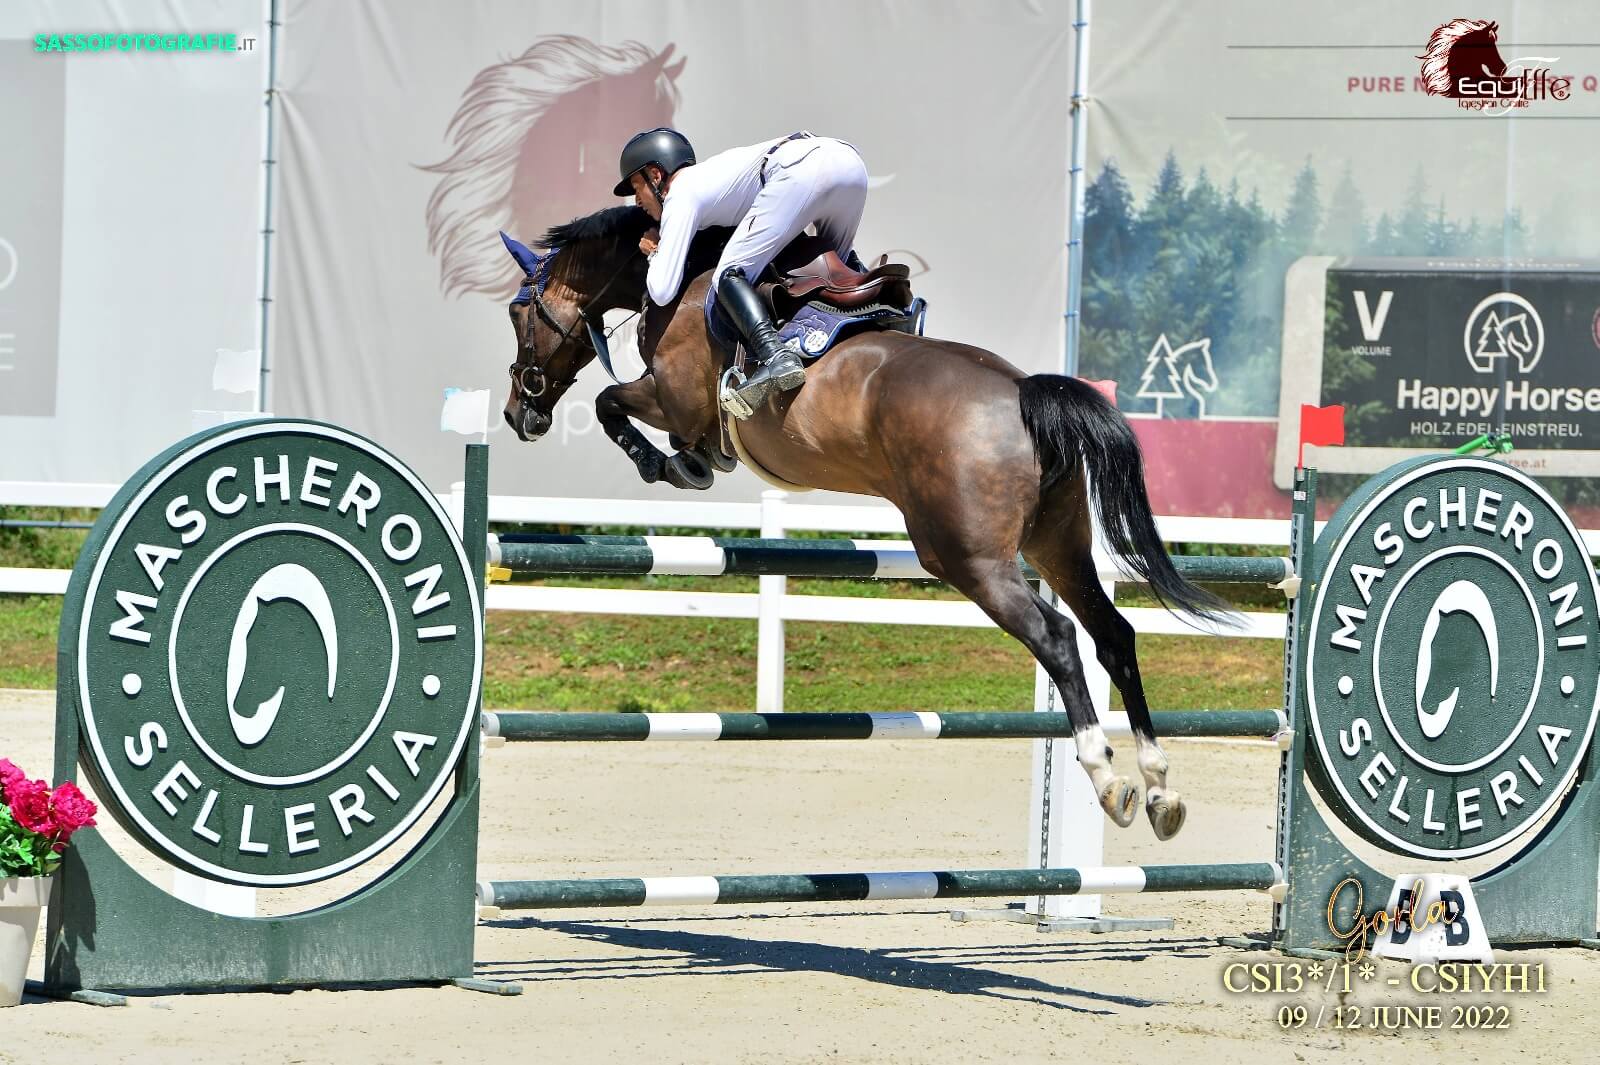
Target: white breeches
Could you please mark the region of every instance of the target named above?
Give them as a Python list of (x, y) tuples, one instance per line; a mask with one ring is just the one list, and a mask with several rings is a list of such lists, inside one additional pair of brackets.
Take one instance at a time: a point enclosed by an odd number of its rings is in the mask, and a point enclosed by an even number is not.
[(868, 172), (859, 154), (848, 143), (828, 138), (811, 138), (786, 143), (766, 161), (766, 181), (727, 245), (712, 277), (719, 279), (728, 267), (741, 267), (752, 282), (780, 251), (814, 222), (818, 231), (842, 257), (852, 248), (865, 205), (868, 185)]

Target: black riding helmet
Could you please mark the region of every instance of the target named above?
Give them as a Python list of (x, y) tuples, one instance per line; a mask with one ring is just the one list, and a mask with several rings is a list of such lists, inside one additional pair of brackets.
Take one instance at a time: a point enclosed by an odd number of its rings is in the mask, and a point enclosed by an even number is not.
[(666, 126), (635, 134), (625, 145), (620, 156), (621, 181), (614, 188), (614, 196), (632, 196), (630, 177), (650, 164), (658, 165), (668, 177), (685, 166), (693, 165), (696, 161), (694, 151), (689, 141), (679, 132)]

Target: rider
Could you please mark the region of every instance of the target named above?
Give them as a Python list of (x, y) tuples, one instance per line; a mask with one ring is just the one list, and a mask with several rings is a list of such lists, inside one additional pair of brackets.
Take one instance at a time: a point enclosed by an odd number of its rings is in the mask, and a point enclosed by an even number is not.
[(697, 231), (714, 226), (737, 226), (715, 269), (715, 299), (744, 339), (748, 358), (759, 366), (736, 392), (753, 413), (775, 391), (788, 391), (804, 384), (804, 367), (798, 355), (779, 341), (766, 307), (752, 285), (773, 258), (812, 223), (846, 260), (859, 264), (851, 249), (865, 205), (869, 177), (858, 151), (846, 142), (802, 132), (722, 152), (698, 163), (689, 141), (678, 131), (663, 127), (636, 134), (622, 150), (616, 196), (630, 196), (659, 223), (659, 236), (654, 229), (641, 240), (641, 250), (651, 257), (647, 280), (648, 295), (657, 305), (667, 306), (679, 293), (689, 246)]

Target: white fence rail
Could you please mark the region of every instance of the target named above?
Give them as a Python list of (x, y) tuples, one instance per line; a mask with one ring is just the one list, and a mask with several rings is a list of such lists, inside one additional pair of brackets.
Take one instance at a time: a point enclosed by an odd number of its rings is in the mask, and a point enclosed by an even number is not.
[[(490, 496), (488, 517), (493, 525), (510, 523), (747, 529), (754, 531), (763, 528), (763, 503), (661, 500), (622, 500), (562, 497)], [(786, 493), (766, 492), (763, 498), (780, 497), (774, 505), (783, 528), (797, 530), (905, 535), (904, 520), (896, 509), (884, 504), (836, 505), (793, 502)], [(1287, 520), (1195, 517), (1157, 517), (1163, 539), (1172, 542), (1287, 547)], [(0, 481), (0, 496), (13, 506), (102, 509), (121, 486), (114, 484)], [(1591, 550), (1600, 550), (1600, 533), (1584, 533)], [(439, 493), (443, 501), (462, 487), (454, 484), (451, 493)]]
[[(971, 602), (787, 594), (784, 576), (763, 576), (757, 593), (699, 592), (494, 584), (487, 592), (488, 609), (563, 613), (747, 619), (758, 623), (756, 708), (763, 712), (780, 712), (783, 705), (784, 625), (786, 621), (955, 627), (993, 627), (993, 623)], [(903, 537), (906, 529), (899, 511), (887, 505), (825, 505), (793, 502), (785, 491), (766, 491), (760, 503), (734, 503), (491, 496), (488, 513), (492, 524), (547, 524), (740, 529), (780, 538), (790, 531), (851, 532)], [(1288, 544), (1286, 520), (1163, 517), (1156, 519), (1165, 541), (1276, 547)], [(0, 496), (34, 507), (103, 508), (120, 486), (110, 484), (56, 484), (11, 482), (0, 484)], [(0, 568), (0, 594), (64, 594), (69, 574), (63, 570)], [(1133, 608), (1123, 611), (1138, 632), (1149, 634), (1192, 634), (1201, 631), (1160, 609)], [(1281, 640), (1285, 628), (1282, 613), (1248, 613), (1243, 628), (1228, 635)], [(439, 496), (452, 514), (460, 515), (462, 484)]]

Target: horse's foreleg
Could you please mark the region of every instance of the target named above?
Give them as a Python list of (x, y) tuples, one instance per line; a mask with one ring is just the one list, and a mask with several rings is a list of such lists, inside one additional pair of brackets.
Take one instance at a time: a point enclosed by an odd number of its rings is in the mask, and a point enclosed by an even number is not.
[(652, 412), (659, 414), (653, 377), (647, 375), (632, 382), (607, 387), (596, 396), (595, 407), (597, 418), (609, 438), (620, 447), (635, 465), (645, 483), (653, 483), (661, 479), (667, 457), (647, 439), (629, 420), (635, 416), (651, 424), (645, 414)]
[(660, 407), (654, 376), (648, 374), (635, 381), (606, 388), (596, 398), (597, 418), (611, 440), (619, 445), (633, 462), (646, 484), (663, 479), (681, 489), (701, 490), (712, 486), (714, 475), (709, 465), (698, 455), (681, 451), (669, 457), (656, 448), (631, 422), (636, 419), (655, 428), (666, 430), (670, 427)]

